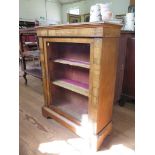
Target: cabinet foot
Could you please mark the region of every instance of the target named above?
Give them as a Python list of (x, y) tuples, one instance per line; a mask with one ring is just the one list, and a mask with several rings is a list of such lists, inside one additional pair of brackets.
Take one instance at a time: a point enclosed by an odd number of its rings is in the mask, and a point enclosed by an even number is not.
[(124, 106), (126, 101), (126, 98), (123, 96), (122, 95), (119, 101), (119, 105), (121, 106)]
[(57, 113), (51, 109), (45, 106), (43, 107), (42, 108), (42, 115), (47, 118), (49, 118), (49, 117), (56, 120), (57, 121), (68, 128), (76, 134), (81, 137), (85, 139), (88, 143), (90, 149), (94, 152), (98, 151), (99, 149), (106, 137), (110, 135), (112, 130), (112, 121), (109, 122), (98, 134), (94, 134), (92, 133), (88, 134), (88, 129), (84, 128), (86, 127), (80, 126), (78, 125), (73, 122), (70, 121), (70, 120), (63, 116)]
[(105, 139), (110, 138), (111, 133), (112, 129), (112, 122), (110, 122), (98, 135), (92, 136), (90, 143), (90, 148), (93, 149), (91, 150), (95, 152), (99, 150), (100, 148), (100, 147)]
[(53, 118), (49, 115), (48, 114), (42, 107), (42, 114), (45, 118), (50, 119), (51, 119)]
[(126, 102), (129, 102), (134, 104), (135, 102), (135, 98), (134, 97), (122, 95), (119, 101), (119, 105), (122, 106), (124, 106)]

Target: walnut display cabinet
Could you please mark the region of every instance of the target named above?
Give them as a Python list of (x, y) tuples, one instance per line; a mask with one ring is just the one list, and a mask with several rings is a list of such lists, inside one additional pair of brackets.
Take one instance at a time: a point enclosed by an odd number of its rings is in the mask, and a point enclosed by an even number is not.
[(42, 114), (47, 118), (52, 118), (59, 122), (87, 141), (90, 147), (94, 150), (98, 150), (106, 136), (109, 135), (112, 129), (112, 113), (115, 84), (118, 50), (119, 39), (121, 26), (110, 23), (83, 23), (79, 24), (58, 25), (45, 27), (37, 27), (37, 34), (39, 38), (39, 43), (41, 54), (42, 74), (43, 78), (44, 98), (45, 103), (42, 109)]

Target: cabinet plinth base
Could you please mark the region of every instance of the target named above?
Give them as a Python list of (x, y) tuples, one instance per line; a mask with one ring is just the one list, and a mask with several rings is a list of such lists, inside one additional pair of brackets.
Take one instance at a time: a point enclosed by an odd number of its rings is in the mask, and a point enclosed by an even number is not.
[(42, 115), (47, 118), (52, 118), (56, 120), (56, 121), (60, 123), (64, 126), (68, 128), (72, 131), (79, 136), (83, 138), (87, 141), (90, 148), (91, 149), (94, 151), (97, 151), (106, 137), (111, 134), (112, 128), (112, 121), (107, 124), (107, 126), (102, 129), (98, 134), (88, 133), (89, 131), (89, 129), (83, 126), (80, 126), (71, 121), (65, 117), (57, 113), (51, 109), (45, 106), (43, 107), (42, 108)]

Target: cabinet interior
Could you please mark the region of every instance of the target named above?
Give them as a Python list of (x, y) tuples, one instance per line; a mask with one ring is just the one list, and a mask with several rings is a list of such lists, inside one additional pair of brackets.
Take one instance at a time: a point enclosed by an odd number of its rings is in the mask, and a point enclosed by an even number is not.
[(71, 43), (53, 42), (49, 42), (48, 44), (47, 42), (47, 47), (49, 66), (49, 74), (51, 83), (51, 108), (56, 111), (73, 120), (73, 119), (80, 124), (87, 120), (88, 116), (88, 112), (89, 90), (89, 79), (90, 57), (90, 44), (82, 43)]

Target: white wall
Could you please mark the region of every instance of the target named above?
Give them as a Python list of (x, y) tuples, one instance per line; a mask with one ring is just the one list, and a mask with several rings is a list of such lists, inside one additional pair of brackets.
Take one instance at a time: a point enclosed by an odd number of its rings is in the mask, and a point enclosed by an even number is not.
[(45, 0), (19, 0), (19, 15), (20, 19), (27, 20), (36, 20), (34, 19), (40, 20), (40, 17), (44, 17), (45, 21), (46, 19), (46, 11), (47, 9), (47, 19), (51, 24), (51, 22), (55, 23), (56, 22), (61, 23), (61, 18), (62, 12), (61, 14), (62, 7), (60, 3), (56, 0), (46, 0), (46, 9), (45, 8)]
[(129, 4), (130, 4), (130, 0), (84, 0), (84, 1), (68, 4), (66, 4), (62, 5), (62, 22), (65, 23), (67, 22), (67, 14), (69, 9), (72, 8), (76, 7), (80, 9), (80, 14), (82, 14), (89, 13), (90, 11), (90, 7), (95, 4), (97, 3), (101, 3), (112, 2), (111, 9), (111, 10), (115, 16), (117, 14), (122, 14), (127, 13)]
[(47, 20), (50, 22), (56, 22), (61, 23), (62, 19), (61, 21), (61, 14), (62, 16), (61, 10), (62, 12), (62, 7), (60, 3), (59, 4), (58, 0), (53, 1), (49, 0), (51, 1), (47, 1), (46, 5), (47, 11)]

